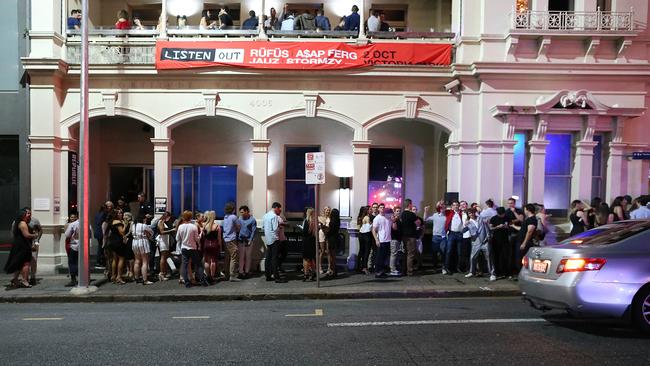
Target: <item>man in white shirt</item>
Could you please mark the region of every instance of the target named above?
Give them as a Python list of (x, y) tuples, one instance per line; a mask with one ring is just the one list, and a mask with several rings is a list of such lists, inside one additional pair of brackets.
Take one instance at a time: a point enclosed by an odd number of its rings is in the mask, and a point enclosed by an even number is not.
[(637, 200), (639, 207), (634, 210), (630, 213), (630, 219), (650, 219), (650, 207), (647, 206), (650, 204), (649, 195), (638, 197)]
[(72, 287), (77, 285), (78, 269), (78, 261), (79, 239), (79, 223), (78, 218), (76, 214), (71, 214), (69, 220), (70, 222), (67, 227), (65, 231), (65, 236), (66, 240), (69, 244), (68, 259), (68, 265), (70, 278), (70, 282), (65, 287)]
[(281, 31), (292, 31), (294, 30), (295, 22), (295, 18), (293, 12), (291, 14), (290, 12), (282, 22), (281, 27)]
[(191, 222), (193, 216), (191, 211), (184, 211), (182, 215), (182, 223), (178, 228), (176, 236), (177, 244), (181, 246), (182, 263), (181, 266), (181, 275), (186, 288), (193, 286), (188, 276), (188, 269), (187, 271), (188, 262), (191, 260), (195, 273), (195, 278), (203, 286), (209, 286), (204, 274), (203, 262), (199, 250), (199, 242), (200, 236), (197, 225)]
[(391, 219), (390, 219), (385, 216), (391, 217), (393, 213), (391, 209), (384, 210), (383, 206), (379, 206), (379, 215), (375, 217), (372, 223), (372, 231), (377, 249), (377, 254), (375, 264), (375, 278), (387, 278), (386, 269), (386, 261), (390, 256), (391, 231), (392, 223)]
[(378, 13), (375, 9), (370, 11), (371, 14), (367, 21), (367, 25), (369, 33), (370, 32), (376, 32), (380, 30), (380, 27), (381, 23), (379, 19)]

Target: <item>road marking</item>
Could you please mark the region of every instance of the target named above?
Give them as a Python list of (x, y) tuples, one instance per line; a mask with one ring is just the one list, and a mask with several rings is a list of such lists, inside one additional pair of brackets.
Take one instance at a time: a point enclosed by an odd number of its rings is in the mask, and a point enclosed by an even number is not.
[(176, 317), (172, 317), (172, 319), (210, 319), (210, 316), (174, 316)]
[(486, 291), (493, 291), (493, 289), (489, 287), (485, 286), (486, 287), (479, 287), (481, 290)]
[(514, 319), (480, 319), (458, 320), (430, 320), (408, 321), (369, 322), (334, 323), (328, 323), (327, 327), (356, 327), (379, 326), (390, 326), (413, 325), (435, 325), (458, 324), (484, 324), (507, 323), (525, 323), (546, 322), (546, 319), (536, 318), (516, 318)]
[(65, 319), (63, 318), (24, 318), (21, 320), (26, 321), (59, 321)]
[(315, 309), (315, 312), (312, 314), (288, 314), (284, 316), (286, 317), (310, 317), (323, 316), (324, 314), (322, 309)]

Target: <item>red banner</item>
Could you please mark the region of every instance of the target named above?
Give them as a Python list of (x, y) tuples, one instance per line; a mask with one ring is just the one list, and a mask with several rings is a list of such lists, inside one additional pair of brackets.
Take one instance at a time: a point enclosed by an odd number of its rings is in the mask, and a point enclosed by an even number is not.
[(225, 66), (264, 69), (277, 69), (328, 70), (354, 68), (385, 64), (396, 65), (427, 65), (431, 66), (450, 65), (452, 45), (448, 44), (394, 43), (378, 43), (358, 46), (339, 42), (258, 42), (251, 41), (233, 42), (211, 41), (187, 42), (160, 41), (156, 42), (156, 69), (163, 70)]

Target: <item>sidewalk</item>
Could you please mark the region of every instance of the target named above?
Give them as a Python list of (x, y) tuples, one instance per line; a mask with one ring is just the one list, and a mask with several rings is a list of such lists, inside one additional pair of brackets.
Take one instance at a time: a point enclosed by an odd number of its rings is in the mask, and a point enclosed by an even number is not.
[(486, 277), (466, 279), (461, 273), (448, 276), (425, 271), (417, 276), (380, 279), (360, 274), (343, 274), (336, 279), (321, 281), (321, 288), (316, 288), (316, 282), (302, 282), (299, 278), (297, 272), (287, 274), (288, 283), (267, 282), (263, 275), (236, 282), (220, 282), (208, 287), (193, 287), (188, 289), (180, 285), (176, 279), (155, 283), (149, 286), (132, 283), (116, 285), (106, 281), (101, 274), (91, 274), (91, 285), (98, 286), (98, 291), (88, 295), (73, 295), (65, 284), (70, 281), (65, 275), (45, 276), (38, 278), (39, 283), (32, 288), (7, 289), (11, 276), (0, 275), (0, 283), (4, 288), (0, 289), (0, 302), (22, 302), (38, 303), (67, 302), (135, 302), (158, 301), (202, 301), (331, 299), (390, 298), (482, 297), (509, 296), (519, 296), (520, 292), (516, 282), (504, 279), (490, 283)]

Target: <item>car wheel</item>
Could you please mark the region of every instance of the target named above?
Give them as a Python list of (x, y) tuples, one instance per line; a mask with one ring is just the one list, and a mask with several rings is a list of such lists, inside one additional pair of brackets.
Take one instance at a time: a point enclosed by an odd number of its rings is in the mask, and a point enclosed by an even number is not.
[(639, 292), (635, 298), (632, 308), (632, 320), (635, 326), (636, 326), (645, 333), (650, 334), (650, 287), (645, 287)]

